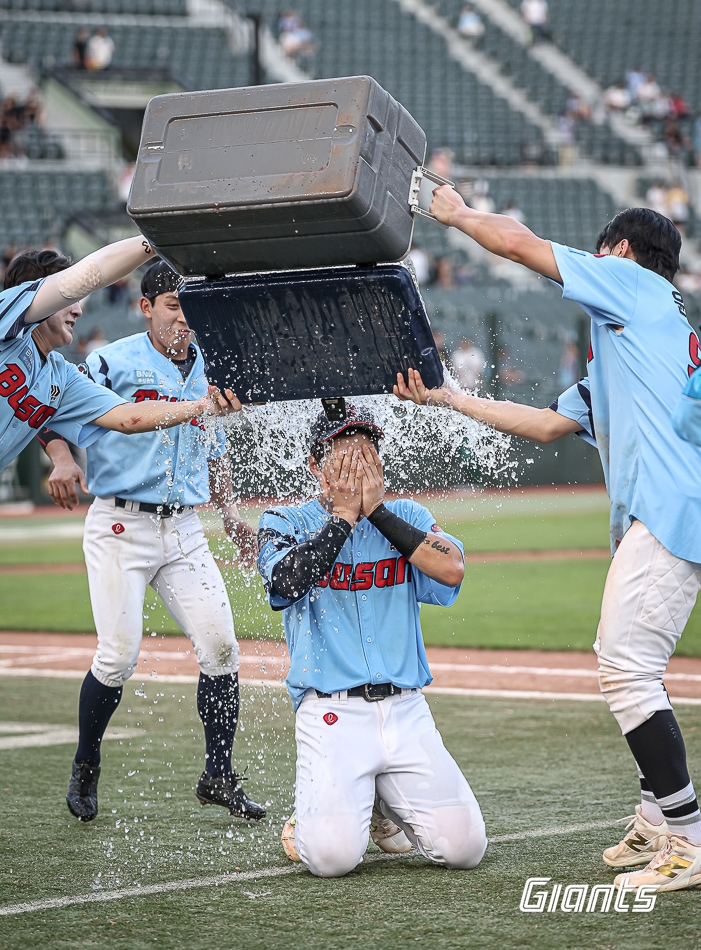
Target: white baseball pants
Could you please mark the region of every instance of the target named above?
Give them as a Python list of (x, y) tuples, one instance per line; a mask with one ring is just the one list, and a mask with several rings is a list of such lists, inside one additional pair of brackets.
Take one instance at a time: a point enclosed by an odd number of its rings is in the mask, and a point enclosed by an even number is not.
[(657, 711), (672, 708), (663, 683), (664, 673), (694, 606), (701, 583), (701, 565), (675, 557), (651, 534), (642, 522), (634, 521), (622, 540), (609, 569), (604, 591), (601, 618), (594, 647), (599, 659), (599, 680), (600, 688), (624, 735), (641, 725)]
[(239, 653), (228, 596), (221, 574), (211, 553), (196, 512), (191, 508), (167, 518), (141, 512), (115, 508), (113, 500), (96, 498), (86, 517), (83, 545), (88, 575), (91, 603), (99, 642), (92, 666), (93, 675), (106, 686), (119, 687), (132, 675), (137, 666), (143, 628), (143, 609), (147, 584), (157, 591), (174, 621), (190, 639), (202, 672), (210, 676), (230, 674), (239, 670)]
[(368, 844), (372, 808), (377, 790), (385, 816), (396, 822), (424, 856), (453, 870), (476, 868), (486, 850), (487, 842), (481, 810), (460, 768), (444, 746), (422, 692), (412, 689), (371, 704), (361, 697), (348, 697), (345, 692), (335, 694), (329, 699), (317, 697), (315, 690), (308, 690), (296, 714), (297, 768), (295, 846), (302, 860), (316, 877), (337, 877), (348, 873), (361, 862)]

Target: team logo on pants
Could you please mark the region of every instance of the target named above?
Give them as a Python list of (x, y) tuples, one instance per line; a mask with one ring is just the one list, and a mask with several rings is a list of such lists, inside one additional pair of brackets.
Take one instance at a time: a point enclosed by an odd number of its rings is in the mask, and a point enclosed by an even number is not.
[(125, 531), (124, 525), (120, 523), (116, 523), (112, 525), (112, 531), (116, 534), (114, 535), (119, 535)]
[(326, 724), (331, 725), (335, 724), (338, 720), (338, 716), (331, 712), (324, 714), (323, 719), (326, 723)]

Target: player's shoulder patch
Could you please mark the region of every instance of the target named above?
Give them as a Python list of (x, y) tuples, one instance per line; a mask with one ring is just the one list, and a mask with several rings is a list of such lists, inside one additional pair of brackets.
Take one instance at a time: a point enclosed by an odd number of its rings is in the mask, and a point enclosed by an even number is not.
[(34, 354), (31, 346), (26, 346), (19, 355), (19, 359), (25, 367), (28, 373), (32, 373), (34, 366)]
[(431, 532), (436, 533), (444, 533), (442, 528), (436, 523), (434, 523), (431, 527)]

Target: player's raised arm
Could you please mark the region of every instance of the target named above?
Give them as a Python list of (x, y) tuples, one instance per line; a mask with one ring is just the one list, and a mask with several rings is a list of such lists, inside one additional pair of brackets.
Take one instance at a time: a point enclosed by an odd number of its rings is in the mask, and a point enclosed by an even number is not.
[(172, 403), (148, 400), (137, 403), (128, 402), (117, 406), (93, 420), (93, 424), (108, 429), (128, 434), (153, 431), (158, 429), (172, 427), (199, 417), (209, 415), (221, 416), (242, 410), (241, 403), (231, 390), (227, 389), (223, 394), (211, 386), (208, 395), (197, 400), (176, 402)]
[(94, 252), (66, 269), (45, 278), (24, 316), (25, 324), (37, 323), (97, 290), (105, 287), (125, 277), (146, 261), (153, 258), (154, 253), (148, 242), (141, 235), (108, 245)]
[(479, 212), (468, 207), (458, 193), (451, 186), (445, 185), (434, 190), (430, 210), (439, 221), (462, 231), (487, 250), (497, 255), (519, 263), (540, 274), (561, 283), (562, 279), (549, 241), (539, 238), (523, 224), (507, 215)]
[(395, 548), (426, 576), (448, 587), (458, 587), (464, 578), (464, 566), (462, 554), (457, 545), (444, 538), (431, 537), (424, 531), (395, 514), (384, 506), (384, 477), (380, 457), (372, 443), (368, 440), (362, 443), (358, 464), (361, 473), (362, 499), (362, 513)]
[(512, 435), (545, 444), (582, 430), (581, 424), (549, 408), (542, 409), (512, 402), (491, 400), (469, 395), (447, 387), (429, 390), (425, 386), (418, 371), (409, 368), (406, 381), (402, 374), (398, 374), (394, 394), (403, 401), (412, 401), (420, 405), (434, 405), (450, 408), (506, 434)]

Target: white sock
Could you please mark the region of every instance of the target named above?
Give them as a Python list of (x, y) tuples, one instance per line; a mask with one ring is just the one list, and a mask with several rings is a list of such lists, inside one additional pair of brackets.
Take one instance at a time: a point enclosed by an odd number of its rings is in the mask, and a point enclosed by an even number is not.
[(651, 790), (639, 766), (636, 766), (641, 784), (641, 811), (643, 818), (650, 823), (655, 825), (659, 825), (663, 823), (665, 819), (664, 815)]
[[(670, 833), (685, 838), (694, 846), (701, 846), (701, 816), (694, 790), (693, 785), (690, 781), (687, 786), (679, 791), (658, 801), (667, 822)], [(679, 817), (679, 811), (686, 812)]]

